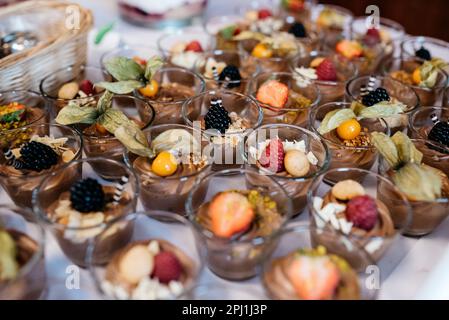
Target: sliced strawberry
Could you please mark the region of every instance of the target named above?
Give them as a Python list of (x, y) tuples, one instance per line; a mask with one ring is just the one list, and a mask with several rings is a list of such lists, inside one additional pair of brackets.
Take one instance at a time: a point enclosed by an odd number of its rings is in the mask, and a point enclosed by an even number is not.
[(86, 79), (87, 80), (83, 80), (80, 84), (80, 90), (86, 94), (86, 95), (90, 95), (94, 94), (94, 86), (92, 82)]
[(269, 105), (276, 108), (283, 108), (288, 101), (289, 91), (288, 86), (278, 81), (274, 80), (270, 80), (263, 84), (258, 90), (256, 98), (262, 103)]
[(267, 146), (261, 156), (259, 162), (261, 166), (268, 169), (272, 172), (277, 173), (284, 171), (284, 163), (285, 153), (282, 141), (278, 138), (272, 140)]
[(266, 9), (260, 9), (258, 12), (258, 19), (262, 20), (272, 16), (272, 12), (270, 10)]
[(299, 298), (306, 300), (327, 300), (332, 298), (340, 280), (340, 275), (337, 267), (329, 258), (324, 256), (319, 257), (305, 256), (306, 255), (298, 257), (294, 260), (287, 270), (288, 276), (292, 282), (293, 285)]
[(316, 75), (317, 73), (318, 80), (325, 81), (337, 81), (337, 72), (335, 67), (332, 61), (328, 59), (324, 59), (318, 66), (316, 69)]
[(343, 40), (339, 42), (338, 43), (336, 47), (336, 51), (345, 57), (349, 59), (360, 57), (363, 55), (363, 48), (360, 43), (356, 41), (347, 40)]
[(203, 49), (199, 41), (194, 40), (187, 44), (185, 48), (185, 51), (202, 52), (203, 52)]
[(152, 274), (152, 278), (158, 278), (159, 282), (167, 284), (172, 281), (178, 281), (183, 271), (183, 268), (180, 262), (176, 256), (172, 253), (168, 251), (164, 251), (157, 254), (154, 258), (154, 268)]
[(246, 196), (236, 192), (223, 192), (216, 195), (210, 204), (208, 212), (212, 222), (212, 232), (216, 235), (220, 237), (228, 238), (249, 228), (255, 217), (255, 213)]

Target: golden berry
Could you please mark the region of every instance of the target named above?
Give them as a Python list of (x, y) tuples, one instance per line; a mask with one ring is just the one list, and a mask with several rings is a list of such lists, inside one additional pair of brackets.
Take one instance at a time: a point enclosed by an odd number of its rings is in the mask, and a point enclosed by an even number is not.
[(164, 152), (159, 153), (152, 163), (152, 171), (157, 175), (163, 177), (169, 176), (175, 173), (177, 169), (177, 162), (175, 156), (171, 153), (167, 151), (162, 151)]
[(272, 50), (266, 45), (261, 43), (258, 43), (253, 49), (251, 55), (257, 58), (271, 58), (273, 54)]
[(159, 86), (156, 80), (152, 79), (145, 87), (139, 89), (140, 94), (144, 95), (143, 96), (151, 98), (152, 97), (156, 96), (157, 92), (158, 94)]
[(337, 129), (337, 133), (340, 138), (344, 140), (351, 140), (356, 138), (360, 134), (361, 130), (361, 126), (359, 122), (355, 119), (351, 119), (342, 123)]

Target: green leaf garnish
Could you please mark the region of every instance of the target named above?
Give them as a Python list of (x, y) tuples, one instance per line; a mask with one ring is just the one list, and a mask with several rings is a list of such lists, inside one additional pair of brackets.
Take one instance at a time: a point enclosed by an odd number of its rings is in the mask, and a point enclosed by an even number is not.
[(372, 144), (375, 146), (378, 151), (384, 158), (387, 162), (390, 167), (395, 168), (399, 166), (400, 162), (399, 154), (396, 145), (390, 137), (383, 133), (377, 132), (372, 132), (371, 135)]
[(97, 87), (100, 87), (105, 89), (116, 94), (127, 94), (131, 93), (136, 89), (144, 87), (145, 85), (144, 83), (136, 80), (125, 80), (127, 81), (111, 82), (101, 82), (96, 84)]
[(381, 102), (377, 104), (370, 107), (366, 107), (362, 109), (360, 109), (356, 116), (361, 119), (385, 118), (393, 116), (402, 113), (406, 107), (402, 104), (398, 103), (393, 104), (386, 102)]
[(94, 124), (98, 116), (98, 112), (97, 108), (93, 107), (85, 106), (80, 106), (75, 103), (69, 103), (67, 106), (60, 110), (55, 120), (58, 123), (63, 125), (80, 124)]
[(94, 41), (95, 45), (99, 45), (104, 38), (106, 34), (110, 32), (114, 27), (114, 22), (108, 24), (100, 29), (96, 36)]
[(107, 71), (118, 81), (135, 80), (139, 80), (143, 77), (145, 72), (141, 65), (132, 59), (125, 57), (113, 57), (105, 62), (105, 66)]
[(162, 67), (164, 63), (162, 59), (161, 58), (156, 56), (148, 60), (147, 64), (146, 65), (144, 77), (149, 81), (152, 80), (152, 79), (157, 71), (158, 70)]

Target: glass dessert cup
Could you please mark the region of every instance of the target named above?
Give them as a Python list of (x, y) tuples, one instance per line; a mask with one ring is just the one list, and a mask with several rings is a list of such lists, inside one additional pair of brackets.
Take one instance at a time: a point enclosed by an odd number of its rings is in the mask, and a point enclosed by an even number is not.
[[(407, 37), (401, 44), (401, 57), (404, 58), (415, 57), (418, 50), (422, 48), (426, 49), (430, 54), (430, 58), (439, 58), (444, 60), (448, 63), (447, 58), (449, 55), (449, 43), (445, 41), (438, 39), (429, 37), (419, 36), (413, 37)], [(449, 67), (447, 65), (444, 69), (445, 73), (449, 73)]]
[(409, 121), (409, 131), (412, 138), (418, 139), (429, 140), (429, 134), (434, 126), (435, 124), (435, 118), (441, 122), (449, 122), (449, 108), (437, 107), (433, 106), (431, 107), (419, 108), (410, 114)]
[[(251, 133), (246, 140), (245, 153), (245, 161), (251, 168), (258, 169), (261, 174), (270, 175), (278, 184), (282, 186), (292, 201), (293, 217), (302, 213), (307, 204), (307, 191), (311, 186), (314, 178), (322, 174), (328, 169), (330, 158), (329, 150), (323, 140), (316, 134), (297, 126), (280, 124), (262, 125)], [(275, 140), (279, 139), (283, 142), (285, 155), (284, 159), (290, 157), (289, 153), (286, 147), (290, 144), (296, 145), (289, 150), (299, 151), (300, 150), (305, 155), (312, 153), (314, 160), (309, 162), (309, 169), (299, 174), (291, 174), (288, 170), (290, 165), (284, 160), (285, 165), (282, 171), (275, 173), (269, 168), (264, 168), (260, 161), (259, 154), (260, 152), (259, 144), (264, 145), (265, 149), (261, 152), (267, 150), (266, 142)], [(263, 186), (263, 182), (269, 182), (264, 177), (254, 176), (255, 179), (247, 178), (247, 184), (252, 187)], [(304, 144), (304, 148), (299, 146), (302, 140)]]
[(203, 27), (206, 33), (213, 37), (215, 41), (215, 48), (218, 50), (237, 50), (237, 46), (238, 42), (227, 37), (225, 37), (221, 30), (223, 30), (230, 26), (239, 26), (245, 23), (244, 18), (240, 15), (221, 15), (219, 16), (212, 17), (204, 21)]
[[(104, 158), (91, 158), (77, 160), (55, 171), (44, 178), (33, 194), (33, 209), (47, 229), (52, 232), (65, 255), (74, 263), (81, 267), (86, 267), (86, 251), (91, 240), (97, 236), (107, 227), (123, 216), (135, 211), (139, 192), (138, 180), (135, 174), (122, 163)], [(108, 233), (109, 237), (101, 244), (106, 248), (121, 243), (130, 236), (130, 232), (127, 228)], [(109, 180), (104, 180), (95, 172), (94, 168), (102, 165), (110, 167)], [(101, 200), (100, 207), (97, 202)], [(102, 191), (96, 190), (97, 186)], [(99, 192), (103, 195), (100, 199)], [(97, 206), (92, 206), (93, 202)]]
[[(319, 134), (318, 130), (326, 114), (335, 110), (350, 108), (351, 104), (340, 102), (323, 104), (310, 112), (310, 126), (312, 131), (319, 135), (324, 140), (328, 147), (330, 152), (330, 169), (347, 168), (354, 168), (363, 169), (369, 171), (376, 162), (378, 153), (376, 149), (371, 143), (369, 137), (372, 132), (382, 132), (389, 135), (390, 131), (388, 124), (382, 119), (364, 119), (359, 122), (364, 133), (368, 136), (366, 145), (357, 146), (350, 142), (346, 143), (340, 139), (335, 129), (323, 135)], [(351, 171), (351, 175), (346, 178), (358, 181), (364, 177), (363, 172)], [(327, 183), (332, 184), (337, 182), (338, 174), (334, 177), (330, 174), (326, 175)]]
[(172, 67), (170, 68), (163, 68), (158, 70), (153, 78), (159, 85), (159, 89), (157, 95), (152, 98), (145, 97), (140, 94), (138, 90), (134, 94), (139, 98), (149, 101), (155, 110), (155, 118), (152, 125), (165, 124), (183, 124), (182, 113), (182, 105), (189, 99), (205, 91), (205, 81), (196, 73), (180, 67)]
[(317, 79), (312, 81), (318, 88), (321, 94), (320, 104), (323, 104), (331, 102), (344, 101), (345, 91), (347, 82), (358, 75), (358, 70), (356, 65), (352, 62), (338, 55), (328, 52), (313, 51), (308, 55), (295, 58), (290, 66), (291, 72), (298, 76), (301, 76), (301, 68), (310, 68), (312, 62), (317, 58), (323, 58), (331, 60), (335, 68), (337, 75), (337, 81), (326, 81)]
[(50, 108), (52, 116), (56, 116), (62, 108), (66, 106), (70, 101), (74, 101), (79, 105), (83, 105), (92, 101), (97, 101), (103, 93), (99, 90), (95, 89), (93, 93), (87, 97), (83, 97), (77, 94), (76, 96), (70, 99), (62, 98), (60, 96), (60, 90), (65, 84), (74, 83), (81, 84), (83, 80), (87, 80), (93, 84), (104, 81), (111, 82), (112, 78), (106, 71), (100, 68), (85, 66), (72, 66), (67, 68), (63, 68), (56, 71), (43, 79), (40, 84), (40, 93), (49, 100), (51, 108)]
[[(96, 125), (80, 125), (76, 125), (82, 133), (84, 145), (84, 151), (87, 157), (102, 157), (121, 162), (123, 161), (123, 153), (126, 149), (121, 142), (106, 130), (99, 130)], [(155, 117), (155, 112), (152, 105), (147, 101), (128, 95), (115, 95), (112, 99), (112, 107), (121, 111), (130, 119), (136, 122), (142, 130), (149, 127), (152, 123)], [(110, 174), (115, 175), (105, 162), (98, 166), (93, 162), (94, 170), (105, 179), (109, 179)]]
[[(405, 236), (419, 237), (427, 235), (433, 232), (447, 217), (449, 213), (449, 180), (443, 181), (443, 197), (440, 198), (433, 201), (416, 201), (410, 198), (409, 201), (412, 211), (411, 222), (404, 231)], [(426, 165), (439, 169), (447, 175), (449, 174), (447, 166), (449, 158), (447, 154), (443, 154), (437, 151), (442, 146), (429, 141), (430, 140), (412, 140), (416, 148), (423, 153), (424, 156), (422, 162)], [(379, 162), (379, 174), (390, 179), (391, 169), (382, 156)], [(388, 192), (385, 197), (391, 198)], [(398, 204), (392, 204), (396, 206)]]
[(257, 100), (263, 111), (263, 124), (290, 124), (304, 127), (308, 127), (308, 122), (310, 110), (314, 109), (320, 102), (322, 96), (320, 91), (316, 85), (312, 83), (303, 83), (295, 74), (282, 72), (274, 73), (264, 72), (254, 77), (251, 81), (248, 92), (254, 99), (257, 99), (260, 88), (265, 84), (274, 80), (288, 87), (288, 98), (282, 107), (272, 105), (261, 100)]
[[(291, 223), (273, 237), (273, 249), (265, 258), (263, 263), (261, 280), (268, 297), (277, 300), (375, 300), (380, 290), (366, 285), (370, 274), (367, 270), (376, 266), (369, 254), (354, 241), (337, 232), (319, 229), (314, 226), (301, 223)], [(326, 283), (315, 284), (313, 277), (319, 276), (310, 269), (304, 270), (304, 274), (294, 273), (302, 265), (293, 263), (302, 261), (303, 258), (308, 267), (323, 267), (320, 262), (331, 263), (328, 267), (330, 271), (337, 271), (337, 277), (328, 277)], [(325, 287), (326, 293), (318, 288), (319, 284)], [(334, 263), (340, 266), (335, 270)], [(291, 267), (292, 263), (297, 268)], [(304, 287), (300, 285), (304, 282)]]
[[(157, 40), (157, 45), (161, 55), (166, 60), (169, 67), (172, 66), (182, 67), (191, 70), (193, 70), (199, 58), (200, 60), (203, 52), (213, 50), (215, 46), (214, 40), (209, 34), (202, 32), (196, 32), (179, 30), (175, 32), (164, 34)], [(188, 50), (187, 45), (193, 42), (198, 42), (199, 46), (193, 50)]]
[[(311, 23), (314, 28), (323, 35), (322, 41), (324, 46), (334, 48), (338, 41), (342, 38), (350, 36), (351, 25), (354, 17), (352, 12), (340, 6), (319, 4), (312, 8), (311, 17)], [(324, 15), (329, 16), (329, 12), (335, 12), (331, 15), (339, 15), (338, 19), (334, 18), (324, 17)], [(323, 14), (323, 12), (327, 12), (327, 14)]]
[(191, 24), (194, 19), (202, 15), (207, 5), (207, 0), (172, 1), (162, 4), (161, 2), (157, 8), (152, 4), (145, 1), (143, 2), (139, 2), (127, 0), (118, 0), (118, 7), (119, 13), (122, 19), (132, 24), (139, 26), (159, 29), (172, 28), (178, 28), (185, 27)]
[[(46, 283), (46, 275), (44, 258), (45, 236), (44, 231), (31, 211), (22, 209), (12, 206), (0, 205), (0, 233), (6, 232), (14, 242), (14, 247), (17, 252), (16, 257), (17, 268), (15, 274), (7, 277), (0, 272), (0, 300), (36, 300), (41, 298), (45, 295)], [(5, 241), (5, 234), (2, 234), (2, 241)]]
[(316, 6), (317, 2), (316, 0), (295, 0), (291, 1), (289, 5), (288, 1), (281, 1), (280, 4), (281, 14), (293, 17), (296, 21), (300, 21), (305, 23), (310, 21), (311, 17), (311, 13), (314, 6)]
[[(99, 293), (106, 299), (129, 300), (169, 300), (178, 299), (193, 288), (203, 268), (204, 251), (195, 244), (196, 237), (194, 229), (188, 220), (176, 214), (160, 212), (136, 212), (122, 217), (111, 224), (89, 245), (87, 260), (90, 272)], [(158, 261), (162, 260), (161, 256), (169, 254), (172, 259), (176, 259), (175, 270), (180, 266), (178, 277), (164, 273)], [(112, 245), (107, 245), (110, 233), (118, 229), (127, 230), (127, 237), (120, 242)]]
[[(206, 90), (213, 90), (221, 88), (245, 94), (247, 91), (250, 80), (253, 76), (259, 72), (259, 68), (256, 64), (246, 61), (240, 53), (236, 51), (231, 51), (215, 50), (210, 52), (206, 52), (201, 60), (197, 62), (195, 69), (196, 72), (204, 78), (206, 85)], [(227, 66), (231, 67), (235, 67), (238, 69), (241, 79), (235, 80), (225, 80), (226, 75), (226, 71), (224, 71)], [(218, 76), (218, 80), (214, 78), (213, 69), (214, 67)]]
[[(370, 171), (352, 168), (341, 168), (331, 170), (316, 178), (308, 192), (308, 208), (311, 215), (311, 224), (316, 228), (339, 233), (349, 238), (370, 254), (374, 261), (379, 261), (394, 241), (410, 224), (412, 214), (410, 204), (405, 195), (391, 182), (387, 178)], [(333, 187), (326, 184), (329, 180), (337, 182)], [(349, 178), (355, 176), (361, 177), (357, 182)], [(357, 212), (358, 216), (354, 214), (354, 207), (358, 203)], [(375, 214), (373, 215), (373, 206)]]
[(16, 129), (28, 125), (37, 124), (41, 124), (49, 122), (49, 105), (45, 98), (39, 94), (32, 91), (22, 91), (18, 90), (16, 91), (6, 91), (0, 92), (0, 114), (1, 119), (0, 132), (5, 130)]
[[(170, 124), (153, 126), (143, 132), (150, 144), (158, 138), (161, 134), (166, 133), (170, 130), (186, 130), (199, 143), (198, 145), (186, 141), (183, 148), (189, 148), (182, 157), (175, 173), (169, 176), (160, 176), (153, 171), (151, 159), (140, 157), (126, 150), (124, 156), (125, 162), (129, 168), (135, 172), (139, 179), (140, 187), (140, 199), (144, 209), (150, 212), (156, 211), (171, 212), (181, 215), (185, 215), (185, 203), (188, 195), (198, 177), (210, 173), (211, 168), (210, 165), (212, 161), (206, 153), (211, 152), (209, 142), (203, 140), (201, 131), (184, 125)], [(201, 159), (199, 163), (192, 164), (190, 154)]]
[[(263, 117), (263, 113), (258, 103), (252, 97), (231, 91), (223, 90), (212, 90), (200, 94), (188, 100), (183, 104), (182, 111), (184, 122), (191, 127), (203, 130), (203, 135), (213, 144), (213, 161), (212, 170), (219, 170), (236, 166), (241, 167), (244, 163), (241, 150), (244, 146), (244, 139), (249, 132), (261, 125)], [(230, 126), (223, 132), (210, 128), (206, 128), (205, 119), (212, 107), (211, 106), (216, 99), (220, 99), (225, 110), (228, 114), (231, 120)]]
[(134, 59), (139, 63), (143, 65), (151, 58), (155, 56), (160, 56), (160, 52), (157, 47), (145, 46), (125, 46), (103, 54), (100, 60), (101, 68), (106, 72), (105, 62), (113, 58), (120, 57), (124, 57)]
[(355, 101), (363, 105), (362, 100), (362, 91), (367, 88), (382, 88), (386, 89), (391, 101), (392, 99), (402, 103), (407, 106), (403, 113), (384, 118), (390, 128), (392, 134), (398, 131), (403, 131), (407, 129), (408, 123), (408, 118), (411, 112), (417, 109), (421, 104), (419, 97), (414, 89), (390, 77), (378, 76), (360, 76), (349, 81), (346, 87), (346, 101), (353, 102)]
[[(218, 276), (225, 279), (239, 281), (251, 278), (256, 275), (258, 265), (266, 252), (272, 249), (272, 235), (282, 228), (285, 223), (290, 219), (292, 211), (291, 201), (285, 191), (272, 177), (259, 174), (256, 170), (242, 169), (230, 169), (212, 173), (199, 179), (191, 191), (186, 203), (186, 210), (189, 218), (198, 233), (197, 244), (200, 248), (205, 248), (207, 264), (210, 270)], [(216, 215), (215, 208), (219, 212), (227, 207), (216, 206), (216, 200), (227, 196), (236, 197), (246, 205), (249, 201), (246, 194), (259, 204), (257, 211), (258, 216), (255, 220), (251, 220), (248, 228), (238, 230), (230, 237), (224, 235), (223, 230), (218, 233), (214, 230), (216, 219), (220, 219), (221, 215)], [(267, 180), (262, 186), (258, 186), (254, 189), (248, 185), (248, 179), (254, 178)], [(206, 200), (203, 197), (203, 188), (208, 188)], [(211, 217), (209, 210), (214, 212)], [(260, 204), (261, 200), (266, 204)], [(237, 206), (243, 203), (239, 202)]]
[[(3, 151), (0, 160), (0, 182), (4, 189), (11, 199), (17, 206), (25, 208), (32, 208), (32, 194), (44, 177), (58, 168), (74, 161), (82, 157), (82, 138), (78, 132), (69, 127), (55, 124), (38, 124), (26, 126), (15, 130), (10, 130), (0, 134), (0, 143)], [(21, 148), (28, 143), (34, 140), (33, 136), (37, 136), (43, 138), (47, 136), (57, 139), (67, 139), (58, 150), (54, 149), (57, 154), (55, 161), (49, 166), (40, 170), (33, 170), (25, 167), (16, 169), (14, 163), (22, 163), (20, 153)], [(11, 150), (14, 160), (7, 155), (7, 150)]]
[(420, 99), (420, 104), (423, 106), (432, 106), (441, 105), (441, 101), (443, 96), (444, 90), (448, 82), (448, 76), (442, 69), (437, 69), (437, 79), (435, 85), (431, 88), (424, 86), (417, 85), (413, 80), (413, 73), (426, 61), (419, 58), (413, 57), (406, 58), (393, 58), (385, 61), (382, 68), (382, 72), (384, 76), (387, 76), (399, 81), (411, 87), (416, 92)]

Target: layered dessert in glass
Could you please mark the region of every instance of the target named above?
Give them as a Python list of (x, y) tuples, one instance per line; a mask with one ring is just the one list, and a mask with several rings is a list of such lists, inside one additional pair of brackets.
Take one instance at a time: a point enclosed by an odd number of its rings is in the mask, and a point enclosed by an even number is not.
[(390, 77), (376, 76), (363, 76), (355, 78), (348, 82), (346, 89), (346, 97), (348, 101), (357, 103), (353, 107), (357, 114), (361, 112), (369, 117), (379, 117), (380, 114), (388, 124), (392, 133), (399, 131), (406, 130), (408, 125), (408, 117), (410, 113), (418, 108), (421, 104), (419, 97), (414, 89)]
[[(329, 165), (330, 155), (327, 147), (324, 141), (317, 135), (305, 129), (292, 125), (275, 124), (271, 125), (264, 125), (260, 127), (248, 136), (246, 143), (246, 152), (245, 159), (247, 164), (253, 168), (257, 169), (262, 174), (270, 175), (274, 179), (283, 187), (288, 195), (292, 199), (293, 215), (298, 215), (303, 211), (307, 203), (307, 191), (311, 187), (313, 179), (326, 171)], [(262, 186), (266, 180), (254, 176), (255, 179), (247, 179), (248, 183), (253, 186)]]
[[(219, 277), (230, 280), (244, 280), (256, 276), (258, 266), (262, 259), (273, 247), (272, 236), (281, 229), (291, 216), (291, 202), (284, 189), (268, 176), (259, 174), (256, 170), (231, 169), (213, 173), (199, 179), (190, 193), (186, 203), (186, 209), (188, 216), (194, 227), (200, 235), (197, 239), (197, 245), (206, 250), (206, 259), (209, 269)], [(244, 182), (256, 178), (265, 180), (262, 186), (251, 186)], [(202, 198), (203, 188), (208, 188), (206, 199)]]
[[(380, 260), (390, 246), (408, 225), (411, 217), (411, 207), (406, 197), (388, 179), (373, 172), (360, 169), (339, 168), (328, 172), (317, 178), (310, 189), (308, 196), (308, 206), (312, 220), (312, 224), (318, 228), (332, 232), (336, 231), (349, 238), (367, 251), (375, 261)], [(331, 179), (337, 182), (331, 187), (327, 186), (325, 182)], [(358, 182), (347, 177), (356, 176), (362, 177)]]
[(45, 235), (44, 231), (31, 211), (12, 206), (0, 205), (0, 252), (1, 256), (0, 263), (0, 300), (37, 300), (44, 297), (46, 288), (46, 275), (44, 257), (45, 239)]
[[(0, 158), (0, 180), (3, 187), (11, 199), (17, 206), (22, 207), (31, 208), (32, 193), (36, 189), (43, 178), (50, 173), (80, 158), (82, 154), (82, 138), (78, 132), (69, 127), (55, 124), (28, 125), (27, 126), (0, 134), (0, 139), (3, 152)], [(61, 177), (60, 184), (64, 184), (64, 177)], [(55, 185), (54, 190), (60, 187)]]
[(213, 170), (217, 170), (234, 166), (242, 166), (244, 163), (242, 156), (242, 152), (244, 145), (244, 139), (251, 129), (254, 129), (262, 123), (263, 113), (259, 105), (254, 99), (249, 96), (234, 92), (225, 90), (211, 90), (203, 93), (186, 101), (183, 106), (182, 111), (184, 121), (188, 126), (202, 130), (204, 130), (204, 136), (212, 143), (214, 163), (213, 164)]
[(137, 155), (130, 152), (125, 152), (124, 156), (126, 164), (138, 175), (140, 183), (140, 199), (145, 210), (150, 211), (159, 211), (172, 212), (181, 215), (185, 215), (185, 203), (188, 194), (197, 178), (210, 172), (210, 166), (212, 162), (212, 156), (208, 141), (204, 141), (200, 130), (182, 125), (170, 124), (153, 126), (143, 131), (155, 155), (151, 158)]
[[(203, 253), (195, 244), (195, 234), (189, 221), (181, 216), (171, 213), (151, 212), (138, 212), (120, 218), (105, 229), (90, 246), (88, 258), (90, 273), (98, 291), (105, 299), (128, 300), (169, 300), (178, 299), (195, 285), (203, 267)], [(117, 228), (125, 228), (129, 230), (128, 237), (117, 245), (106, 247), (103, 244)], [(173, 238), (174, 233), (179, 236)], [(103, 263), (95, 263), (99, 261)]]
[(310, 21), (312, 8), (316, 5), (317, 1), (315, 0), (282, 0), (280, 2), (281, 12), (286, 15), (293, 17), (297, 21), (301, 21), (306, 22)]
[(315, 227), (299, 223), (294, 223), (277, 234), (272, 241), (276, 244), (274, 249), (263, 262), (261, 279), (265, 290), (269, 297), (276, 300), (374, 300), (378, 294), (378, 290), (367, 288), (366, 283), (368, 275), (365, 271), (365, 266), (376, 266), (369, 255), (353, 241), (338, 233), (319, 229)]
[(8, 91), (0, 92), (0, 131), (5, 131), (22, 127), (27, 125), (47, 123), (50, 119), (48, 102), (40, 95), (34, 92), (16, 90), (18, 91)]
[[(397, 132), (392, 138), (379, 133), (374, 136), (374, 143), (379, 152), (382, 156), (379, 166), (379, 170), (380, 174), (390, 179), (401, 192), (406, 196), (410, 203), (412, 210), (412, 217), (411, 222), (404, 231), (406, 235), (413, 236), (423, 236), (430, 233), (446, 218), (449, 211), (449, 181), (447, 168), (438, 166), (442, 169), (435, 167), (435, 160), (431, 155), (435, 150), (441, 151), (441, 145), (432, 142), (428, 140), (411, 140), (401, 132)], [(385, 192), (382, 196), (391, 199), (395, 199), (389, 192)], [(442, 160), (447, 163), (447, 159), (443, 157)]]
[(428, 61), (415, 57), (410, 57), (408, 58), (396, 58), (385, 61), (382, 67), (383, 71), (383, 74), (401, 82), (413, 88), (419, 97), (422, 106), (432, 106), (441, 105), (444, 90), (448, 82), (448, 75), (439, 67), (443, 67), (443, 63), (440, 61)]
[(307, 85), (309, 82), (313, 82), (320, 90), (321, 96), (320, 104), (342, 101), (344, 99), (346, 86), (347, 82), (358, 75), (358, 70), (356, 65), (352, 62), (338, 55), (329, 52), (313, 51), (309, 55), (297, 57), (297, 58), (293, 60), (290, 68), (297, 78), (298, 83), (304, 82), (303, 86)]
[(63, 68), (56, 71), (43, 79), (40, 84), (40, 93), (50, 101), (52, 116), (56, 116), (62, 108), (66, 106), (71, 102), (77, 103), (79, 105), (83, 105), (89, 103), (98, 101), (104, 89), (94, 86), (94, 84), (103, 81), (112, 81), (112, 77), (103, 69), (89, 66), (70, 66), (72, 67)]
[[(388, 124), (382, 118), (368, 118), (358, 119), (352, 108), (353, 104), (339, 102), (325, 104), (314, 109), (310, 114), (310, 126), (313, 132), (317, 133), (325, 142), (330, 150), (331, 158), (330, 169), (347, 168), (357, 168), (366, 170), (370, 170), (376, 162), (378, 153), (372, 143), (372, 133), (377, 132), (383, 132), (389, 135), (390, 131)], [(353, 175), (348, 175), (348, 178), (358, 181), (364, 176), (359, 172), (353, 170)], [(338, 182), (338, 176), (333, 177), (331, 174), (326, 176), (328, 183), (334, 183)]]
[[(72, 262), (82, 267), (87, 267), (86, 252), (89, 242), (98, 235), (108, 226), (119, 218), (135, 211), (139, 189), (137, 176), (122, 163), (104, 158), (90, 158), (75, 161), (68, 165), (55, 171), (42, 180), (36, 191), (33, 200), (33, 208), (48, 229), (55, 237), (62, 251)], [(111, 230), (101, 244), (105, 250), (119, 244), (130, 237), (130, 229), (117, 227)], [(94, 167), (105, 166), (110, 168), (108, 180), (103, 179), (95, 173)]]

